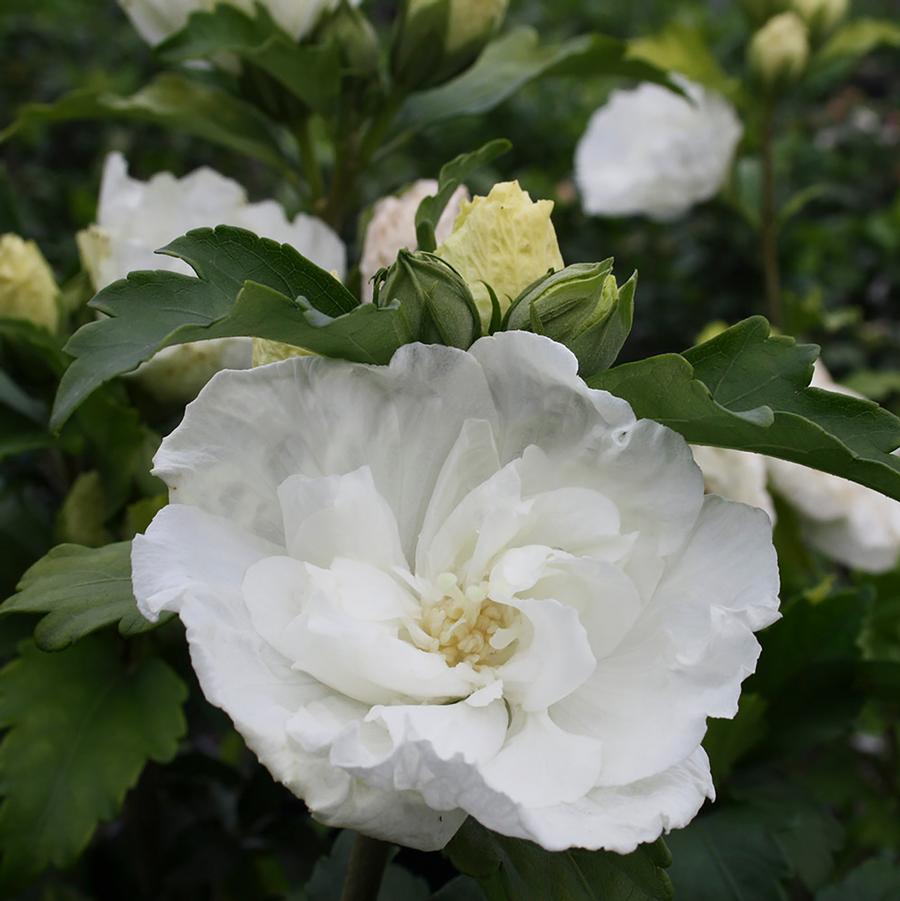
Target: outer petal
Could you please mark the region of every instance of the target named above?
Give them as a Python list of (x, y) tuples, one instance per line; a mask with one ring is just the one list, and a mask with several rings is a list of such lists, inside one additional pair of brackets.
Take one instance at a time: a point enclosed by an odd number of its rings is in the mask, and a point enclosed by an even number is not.
[(754, 670), (760, 648), (752, 633), (778, 619), (778, 571), (768, 518), (763, 512), (710, 497), (685, 548), (670, 564), (655, 594), (627, 636), (611, 654), (600, 662), (588, 683), (552, 709), (555, 720), (566, 730), (595, 736), (603, 741), (605, 754), (601, 785), (611, 786), (648, 778), (687, 757), (700, 743), (706, 728), (706, 716), (734, 716), (742, 680)]
[(449, 348), (408, 345), (398, 351), (389, 367), (371, 367), (318, 357), (296, 358), (246, 373), (220, 372), (187, 410), (183, 423), (164, 441), (155, 460), (155, 472), (173, 488), (173, 498), (238, 521), (256, 533), (283, 542), (284, 538), (276, 490), (288, 476), (315, 477), (348, 473), (368, 464), (380, 494), (388, 501), (397, 519), (406, 557), (411, 560), (429, 497), (438, 475), (467, 418), (494, 420), (495, 414), (481, 369), (469, 354)]
[[(707, 756), (702, 748), (697, 748), (687, 759), (654, 776), (626, 785), (595, 789), (577, 803), (524, 811), (521, 817), (521, 832), (514, 833), (538, 843), (548, 850), (559, 851), (575, 845), (592, 849), (603, 848), (621, 854), (631, 853), (640, 844), (653, 841), (662, 834), (685, 826), (696, 816), (706, 799), (715, 797)], [(493, 825), (494, 830), (504, 832), (503, 828)]]

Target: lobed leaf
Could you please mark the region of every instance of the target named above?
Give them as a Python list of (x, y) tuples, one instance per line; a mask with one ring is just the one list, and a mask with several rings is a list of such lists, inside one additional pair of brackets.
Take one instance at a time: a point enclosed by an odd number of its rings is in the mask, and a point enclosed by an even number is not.
[(591, 386), (605, 389), (629, 401), (638, 416), (658, 421), (681, 433), (691, 444), (710, 445), (760, 453), (792, 461), (849, 479), (900, 500), (900, 457), (891, 454), (900, 444), (900, 419), (870, 401), (808, 387), (819, 348), (814, 345), (797, 345), (793, 338), (772, 335), (764, 317), (752, 317), (726, 330), (717, 337), (680, 355), (668, 354), (616, 367), (587, 380)]
[(51, 427), (59, 428), (71, 414), (97, 387), (118, 375), (129, 372), (167, 346), (217, 338), (243, 336), (282, 341), (322, 354), (368, 363), (387, 363), (398, 347), (411, 339), (396, 308), (377, 309), (371, 305), (361, 306), (339, 281), (288, 246), (259, 237), (241, 229), (222, 226), (215, 229), (198, 229), (172, 242), (162, 251), (188, 262), (199, 278), (168, 272), (137, 272), (101, 291), (91, 304), (109, 317), (83, 326), (65, 347), (76, 358), (62, 378), (51, 418)]
[(131, 571), (131, 542), (121, 542), (97, 548), (89, 548), (71, 544), (59, 545), (27, 570), (17, 587), (17, 593), (0, 606), (0, 616), (15, 614), (44, 614), (33, 632), (35, 641), (43, 651), (59, 651), (100, 629), (115, 625), (123, 636), (130, 637), (156, 628), (159, 624), (148, 621), (138, 611), (132, 590)]
[(45, 654), (29, 643), (22, 644), (21, 655), (0, 671), (0, 727), (7, 730), (0, 747), (0, 848), (0, 894), (8, 897), (49, 866), (67, 867), (87, 845), (98, 823), (115, 815), (129, 789), (133, 787), (147, 761), (167, 762), (174, 756), (186, 726), (182, 708), (188, 690), (171, 669), (159, 659), (148, 659), (129, 669), (121, 662), (116, 644), (94, 636), (59, 654)]

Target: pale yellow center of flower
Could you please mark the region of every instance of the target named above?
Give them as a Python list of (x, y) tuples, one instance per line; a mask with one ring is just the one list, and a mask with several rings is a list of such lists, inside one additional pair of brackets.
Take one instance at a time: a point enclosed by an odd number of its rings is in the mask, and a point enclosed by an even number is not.
[(515, 608), (495, 602), (488, 597), (487, 583), (469, 586), (464, 590), (459, 586), (457, 578), (452, 573), (442, 573), (435, 583), (443, 595), (440, 600), (425, 607), (419, 624), (424, 635), (420, 637), (430, 650), (441, 653), (450, 667), (466, 662), (475, 668), (500, 665), (511, 657), (518, 631), (515, 627), (520, 615)]

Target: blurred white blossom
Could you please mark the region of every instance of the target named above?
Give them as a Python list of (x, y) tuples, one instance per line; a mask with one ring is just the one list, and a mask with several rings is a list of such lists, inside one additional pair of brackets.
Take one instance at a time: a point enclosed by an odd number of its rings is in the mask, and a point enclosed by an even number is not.
[[(360, 268), (363, 302), (372, 302), (374, 288), (372, 279), (379, 270), (394, 264), (401, 249), (415, 250), (417, 243), (415, 218), (418, 207), (422, 200), (437, 193), (439, 184), (435, 180), (423, 179), (417, 181), (398, 196), (387, 196), (376, 202), (365, 236)], [(453, 195), (438, 223), (435, 232), (438, 243), (445, 240), (450, 234), (463, 202), (469, 198), (465, 187), (460, 187)]]
[(194, 667), (208, 700), (224, 709), (270, 773), (304, 800), (319, 821), (421, 849), (441, 849), (470, 814), (490, 829), (556, 850), (576, 846), (626, 852), (690, 821), (714, 790), (702, 742), (708, 717), (734, 716), (742, 681), (754, 669), (760, 648), (752, 633), (777, 619), (778, 574), (769, 521), (763, 512), (704, 494), (703, 480), (682, 437), (655, 422), (637, 421), (627, 402), (585, 386), (572, 353), (548, 338), (515, 330), (479, 340), (468, 353), (440, 345), (407, 344), (388, 366), (368, 366), (320, 357), (296, 358), (246, 372), (222, 372), (207, 386), (156, 455), (154, 472), (168, 484), (173, 501), (133, 545), (133, 585), (141, 611), (150, 619), (174, 610), (185, 624)]
[(292, 37), (299, 38), (311, 31), (323, 14), (338, 7), (340, 0), (117, 0), (143, 38), (149, 43), (157, 44), (185, 26), (190, 15), (195, 12), (210, 11), (220, 2), (234, 6), (253, 16), (257, 5), (262, 5), (279, 26)]
[(639, 214), (663, 221), (676, 219), (696, 204), (714, 197), (726, 179), (743, 129), (733, 107), (721, 96), (684, 79), (678, 79), (689, 100), (661, 86), (647, 83), (635, 89), (614, 91), (607, 103), (593, 114), (576, 150), (575, 175), (586, 214), (612, 216)]
[[(288, 244), (320, 266), (343, 278), (347, 262), (343, 243), (329, 227), (316, 218), (302, 214), (289, 221), (280, 204), (273, 200), (249, 204), (245, 190), (237, 183), (208, 168), (199, 169), (182, 178), (161, 172), (146, 182), (130, 178), (126, 161), (120, 154), (112, 154), (106, 159), (97, 213), (97, 224), (79, 234), (78, 239), (84, 265), (98, 291), (135, 270), (164, 270), (193, 274), (189, 266), (179, 259), (154, 252), (193, 228), (229, 225), (244, 228), (264, 237)], [(214, 373), (223, 368), (246, 368), (251, 365), (252, 344), (249, 338), (229, 338), (165, 348), (138, 371), (138, 378), (147, 389), (162, 400), (190, 400)]]
[(707, 492), (735, 502), (743, 503), (764, 510), (774, 524), (775, 518), (774, 504), (767, 488), (767, 475), (766, 458), (757, 454), (730, 449), (705, 446), (692, 446), (695, 461), (702, 471)]
[[(825, 555), (849, 567), (871, 572), (881, 572), (893, 569), (900, 556), (900, 502), (853, 482), (794, 463), (770, 458), (768, 464), (772, 485), (800, 514), (805, 535), (812, 545)], [(812, 386), (856, 397), (862, 396), (834, 382), (823, 363), (817, 360)]]
[(57, 301), (59, 291), (51, 270), (37, 245), (14, 234), (4, 234), (0, 239), (0, 317), (25, 320), (52, 331), (56, 330), (59, 317)]

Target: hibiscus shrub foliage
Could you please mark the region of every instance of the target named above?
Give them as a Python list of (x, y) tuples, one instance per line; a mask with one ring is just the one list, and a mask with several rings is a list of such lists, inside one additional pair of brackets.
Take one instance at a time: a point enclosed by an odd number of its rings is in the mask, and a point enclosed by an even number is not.
[[(702, 2), (639, 5), (493, 0), (122, 0), (82, 34), (60, 0), (34, 11), (12, 0), (0, 96), (10, 101), (0, 140), (10, 157), (0, 179), (0, 898), (345, 901), (882, 901), (900, 894), (900, 324), (886, 299), (899, 282), (895, 115), (898, 29), (876, 0), (746, 0), (726, 12)], [(84, 193), (104, 152), (98, 202)], [(86, 51), (109, 71), (81, 72)]]

